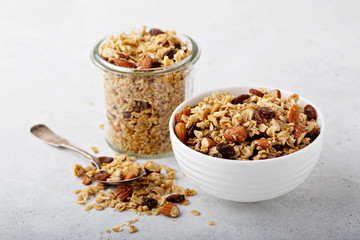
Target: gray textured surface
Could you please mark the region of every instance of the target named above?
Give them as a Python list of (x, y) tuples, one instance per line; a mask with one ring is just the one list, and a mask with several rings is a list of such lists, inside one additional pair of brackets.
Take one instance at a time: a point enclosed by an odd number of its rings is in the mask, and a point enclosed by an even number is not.
[[(0, 185), (0, 239), (237, 239), (360, 239), (360, 188), (359, 125), (360, 27), (360, 1), (218, 1), (213, 3), (202, 1), (185, 1), (169, 3), (169, 1), (37, 1), (0, 1), (0, 108), (1, 112), (0, 125), (1, 134), (0, 151), (2, 170)], [(102, 131), (97, 127), (104, 121), (104, 105), (102, 84), (89, 60), (89, 51), (96, 40), (110, 32), (143, 24), (175, 27), (195, 38), (202, 47), (203, 53), (197, 68), (195, 93), (220, 87), (254, 84), (279, 87), (299, 93), (319, 106), (325, 117), (327, 126), (326, 141), (319, 161), (309, 178), (293, 192), (269, 201), (248, 204), (225, 201), (209, 196), (198, 189), (198, 196), (191, 198), (191, 205), (181, 208), (182, 214), (176, 223), (163, 216), (138, 217), (138, 233), (131, 235), (126, 232), (106, 234), (104, 230), (136, 217), (130, 213), (115, 213), (111, 210), (83, 212), (83, 207), (74, 203), (74, 190), (81, 187), (79, 180), (72, 176), (71, 166), (75, 163), (85, 163), (84, 159), (74, 153), (55, 149), (40, 142), (29, 134), (30, 126), (40, 122), (47, 124), (74, 144), (89, 150), (90, 146), (97, 146), (104, 156), (113, 152), (105, 144)], [(158, 160), (178, 169), (174, 157)], [(179, 174), (178, 182), (185, 186), (194, 186)], [(189, 213), (194, 208), (203, 214), (195, 218)], [(215, 226), (207, 225), (208, 220), (215, 220)]]

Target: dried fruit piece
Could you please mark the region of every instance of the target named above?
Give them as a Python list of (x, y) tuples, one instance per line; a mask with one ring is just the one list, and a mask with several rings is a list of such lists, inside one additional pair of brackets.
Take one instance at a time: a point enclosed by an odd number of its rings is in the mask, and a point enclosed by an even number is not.
[(120, 200), (120, 201), (124, 202), (132, 193), (133, 191), (133, 187), (131, 186), (123, 186), (119, 187), (115, 192), (114, 190), (114, 195), (118, 197)]
[(196, 123), (195, 123), (191, 125), (187, 131), (187, 135), (190, 139), (191, 138), (195, 137), (194, 130), (198, 129), (198, 126), (197, 128)]
[(179, 215), (180, 211), (178, 207), (173, 203), (172, 202), (168, 202), (162, 207), (160, 212), (165, 215), (171, 217), (177, 217)]
[(179, 112), (175, 114), (175, 122), (176, 124), (180, 122), (182, 122), (181, 117), (182, 115), (189, 116), (191, 112), (191, 109), (185, 109), (183, 110), (182, 110)]
[(211, 139), (207, 137), (205, 138), (201, 141), (201, 146), (203, 146), (207, 148), (210, 148), (216, 145), (216, 143)]
[(224, 134), (225, 139), (229, 141), (236, 142), (242, 142), (246, 140), (248, 133), (247, 129), (243, 126), (237, 126), (226, 130)]
[(127, 60), (118, 58), (115, 58), (114, 61), (114, 63), (118, 66), (126, 68), (136, 68), (136, 64), (133, 63)]
[(225, 143), (221, 143), (217, 144), (216, 148), (219, 153), (224, 157), (222, 158), (226, 158), (228, 159), (232, 157), (235, 153), (235, 152), (234, 148), (230, 145)]
[(264, 139), (260, 139), (252, 141), (252, 143), (250, 144), (252, 144), (256, 147), (260, 147), (265, 150), (266, 149), (270, 147), (270, 142), (268, 140)]
[(89, 176), (85, 175), (84, 176), (83, 175), (81, 179), (82, 183), (82, 184), (86, 185), (90, 185), (92, 180), (91, 179)]
[(165, 199), (169, 202), (176, 203), (180, 203), (184, 201), (185, 200), (185, 196), (181, 194), (174, 194), (170, 195)]
[(296, 125), (294, 131), (294, 136), (296, 140), (296, 142), (300, 143), (299, 142), (299, 139), (303, 133), (307, 132), (306, 131), (304, 127), (300, 125)]
[(143, 58), (139, 63), (139, 67), (140, 65), (141, 69), (148, 69), (152, 68), (152, 59), (150, 57), (147, 57)]
[(256, 121), (257, 123), (258, 124), (264, 123), (263, 122), (261, 115), (260, 115), (258, 110), (254, 110), (252, 119)]
[(311, 143), (312, 142), (317, 138), (320, 133), (320, 130), (318, 129), (312, 129), (311, 131), (307, 132), (307, 135), (306, 133), (305, 137), (310, 138)]
[(181, 44), (174, 44), (174, 47), (178, 49), (181, 49)]
[(177, 123), (174, 130), (176, 135), (180, 141), (184, 143), (185, 145), (187, 141), (187, 133), (185, 125), (186, 124), (182, 122), (178, 122), (180, 123)]
[(107, 181), (105, 180), (111, 176), (109, 173), (108, 173), (104, 171), (100, 171), (95, 174), (95, 179), (101, 181)]
[(124, 118), (126, 118), (130, 119), (132, 116), (130, 111), (124, 111)]
[(151, 107), (150, 103), (146, 102), (139, 101), (135, 101), (134, 110), (134, 111), (139, 113), (140, 112), (149, 108), (151, 108)]
[(143, 206), (147, 206), (149, 209), (150, 211), (153, 207), (154, 208), (157, 206), (158, 202), (156, 199), (152, 198), (145, 198), (142, 203)]
[(304, 112), (307, 117), (308, 120), (314, 119), (315, 121), (317, 117), (317, 113), (314, 107), (310, 105), (306, 105), (304, 108)]
[(265, 94), (260, 91), (256, 89), (251, 89), (248, 91), (254, 95), (258, 96), (259, 97), (263, 97), (264, 95)]
[(224, 158), (222, 154), (218, 152), (219, 153), (214, 154), (213, 158), (214, 157), (219, 158)]
[(127, 175), (125, 175), (123, 180), (127, 180), (137, 177), (137, 175), (134, 169), (132, 168), (125, 174)]
[(261, 117), (266, 118), (268, 119), (273, 118), (276, 116), (276, 112), (273, 110), (269, 108), (265, 107), (260, 107), (257, 109)]
[(267, 159), (276, 158), (280, 156), (280, 153), (270, 153), (267, 155)]
[(175, 49), (171, 49), (169, 50), (164, 53), (164, 58), (166, 55), (169, 59), (173, 59), (175, 54), (177, 53), (177, 50)]
[(250, 98), (250, 95), (246, 94), (242, 94), (234, 98), (231, 102), (233, 104), (243, 104), (244, 101)]
[(98, 157), (98, 160), (102, 163), (111, 163), (114, 159), (111, 157), (107, 157), (101, 156), (103, 157)]
[(152, 36), (156, 36), (162, 34), (163, 34), (165, 33), (161, 30), (156, 28), (152, 28), (151, 30), (150, 28), (149, 34)]
[(288, 121), (293, 123), (297, 123), (299, 119), (300, 114), (299, 109), (294, 103), (289, 109), (289, 110), (287, 118)]
[(281, 94), (280, 90), (276, 89), (273, 90), (268, 93), (269, 94), (275, 97), (276, 98), (282, 99), (281, 98)]

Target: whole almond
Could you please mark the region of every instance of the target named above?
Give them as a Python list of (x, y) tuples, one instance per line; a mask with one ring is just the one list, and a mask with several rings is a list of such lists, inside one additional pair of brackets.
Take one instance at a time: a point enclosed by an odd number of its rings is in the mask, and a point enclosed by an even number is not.
[(288, 115), (287, 118), (288, 121), (293, 123), (297, 123), (299, 119), (300, 111), (299, 113), (299, 109), (294, 103), (289, 109)]
[(226, 130), (224, 134), (225, 139), (229, 141), (236, 142), (242, 142), (246, 140), (248, 133), (247, 129), (245, 127), (241, 126), (237, 126)]
[(201, 142), (201, 146), (205, 146), (206, 148), (210, 148), (216, 145), (216, 144), (211, 138), (205, 137)]
[(186, 109), (182, 110), (179, 112), (175, 114), (175, 122), (176, 124), (180, 122), (184, 122), (181, 120), (182, 115), (184, 115), (189, 116), (191, 111), (191, 109)]
[(127, 180), (137, 177), (137, 176), (134, 169), (132, 167), (126, 174), (123, 180)]
[(143, 58), (139, 63), (139, 67), (140, 65), (141, 69), (148, 69), (152, 68), (152, 59), (150, 57), (147, 57)]
[(122, 59), (122, 58), (126, 59), (127, 57), (124, 53), (118, 52), (116, 53), (115, 54), (116, 58), (118, 58)]
[(302, 134), (304, 138), (306, 131), (304, 127), (300, 125), (296, 125), (294, 131), (294, 136), (297, 142), (298, 143), (299, 143), (299, 139), (301, 140), (300, 136), (301, 138)]
[(254, 95), (258, 96), (259, 97), (263, 97), (264, 95), (265, 94), (260, 91), (256, 89), (251, 89), (248, 91)]
[(90, 177), (88, 175), (84, 175), (84, 177), (83, 175), (81, 179), (82, 183), (82, 184), (86, 185), (90, 185), (92, 181)]
[(160, 212), (165, 215), (171, 217), (177, 217), (179, 215), (180, 211), (178, 207), (173, 203), (172, 202), (168, 202), (162, 207)]
[(187, 133), (185, 125), (186, 124), (182, 122), (178, 122), (180, 123), (177, 123), (174, 130), (176, 135), (180, 141), (184, 143), (185, 145), (187, 141)]
[(131, 195), (133, 191), (133, 187), (131, 186), (123, 186), (119, 187), (115, 192), (114, 190), (114, 195), (118, 197), (120, 201), (124, 201)]
[(116, 58), (115, 57), (114, 62), (117, 66), (128, 68), (136, 68), (136, 64), (133, 63), (127, 60), (118, 58)]
[(268, 140), (264, 139), (259, 139), (257, 140), (253, 140), (252, 143), (255, 147), (260, 147), (265, 150), (266, 149), (270, 147), (270, 142)]
[(281, 94), (280, 90), (276, 89), (275, 89), (271, 91), (268, 93), (276, 98), (282, 99), (281, 98)]

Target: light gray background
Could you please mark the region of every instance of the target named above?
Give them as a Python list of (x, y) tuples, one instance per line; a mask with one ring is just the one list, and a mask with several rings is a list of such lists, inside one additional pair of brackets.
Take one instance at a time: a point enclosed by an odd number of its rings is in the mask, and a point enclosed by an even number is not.
[[(1, 1), (0, 2), (0, 157), (2, 166), (0, 185), (0, 239), (291, 239), (360, 239), (360, 189), (359, 127), (360, 25), (360, 1), (286, 1), (130, 1), (96, 1), (86, 0), (42, 1)], [(137, 217), (129, 212), (97, 211), (84, 212), (83, 207), (74, 203), (76, 197), (73, 191), (81, 187), (80, 181), (72, 175), (72, 163), (86, 164), (85, 160), (74, 153), (53, 148), (42, 143), (29, 134), (30, 127), (37, 123), (45, 123), (75, 144), (87, 150), (92, 146), (98, 147), (102, 155), (113, 155), (104, 140), (104, 131), (97, 126), (105, 120), (102, 83), (89, 58), (90, 49), (98, 39), (112, 32), (140, 25), (173, 27), (195, 38), (202, 47), (202, 56), (196, 67), (195, 93), (223, 87), (255, 84), (282, 88), (298, 93), (312, 101), (322, 110), (326, 120), (326, 141), (319, 161), (309, 178), (293, 192), (269, 201), (257, 203), (238, 203), (217, 199), (196, 188), (198, 195), (191, 198), (191, 205), (181, 208), (181, 216), (176, 223), (164, 216), (138, 217), (138, 233), (129, 235), (127, 231), (108, 234), (104, 230)], [(178, 169), (174, 157), (157, 160)], [(195, 187), (179, 173), (178, 184)], [(202, 215), (195, 217), (189, 213), (193, 209), (200, 211)], [(207, 224), (209, 220), (215, 220), (214, 227)]]

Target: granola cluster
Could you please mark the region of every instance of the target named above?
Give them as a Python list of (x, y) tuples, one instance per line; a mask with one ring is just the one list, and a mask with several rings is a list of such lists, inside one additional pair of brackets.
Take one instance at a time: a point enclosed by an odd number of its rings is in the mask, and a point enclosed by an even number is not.
[[(146, 170), (147, 175), (138, 179), (121, 185), (117, 187), (108, 186), (100, 182), (88, 187), (75, 191), (78, 196), (75, 202), (79, 204), (85, 205), (84, 210), (87, 211), (93, 209), (100, 211), (109, 207), (114, 209), (114, 211), (121, 211), (128, 210), (139, 215), (158, 215), (162, 213), (169, 216), (163, 207), (169, 203), (179, 203), (182, 205), (188, 205), (189, 201), (187, 197), (195, 195), (197, 191), (186, 188), (185, 189), (175, 183), (176, 170), (165, 166), (161, 166), (151, 161), (147, 161), (140, 165)], [(119, 164), (118, 161), (129, 162), (130, 157), (125, 154), (115, 154), (114, 161), (116, 164), (112, 165), (111, 163), (105, 164), (109, 172), (127, 172), (123, 165)], [(83, 168), (79, 165), (74, 165), (74, 175), (80, 177), (87, 176), (91, 178), (95, 178), (96, 170), (91, 166)], [(165, 171), (166, 175), (162, 174), (161, 170)], [(119, 169), (114, 169), (115, 165)]]
[(214, 157), (238, 160), (255, 160), (273, 158), (286, 155), (297, 151), (309, 145), (320, 134), (320, 129), (316, 121), (317, 116), (316, 111), (310, 104), (303, 107), (297, 104), (299, 97), (296, 93), (287, 98), (281, 97), (281, 92), (278, 90), (273, 90), (269, 92), (263, 88), (259, 89), (250, 89), (249, 93), (236, 96), (231, 95), (227, 92), (220, 93), (216, 92), (194, 106), (190, 106), (176, 114), (175, 119), (176, 123), (174, 131), (177, 136), (184, 144), (197, 151)]
[(120, 67), (137, 70), (132, 74), (107, 71), (103, 72), (108, 123), (107, 128), (107, 140), (114, 149), (118, 151), (141, 154), (163, 154), (171, 151), (171, 146), (169, 136), (168, 122), (172, 112), (185, 98), (191, 92), (191, 76), (191, 68), (184, 68), (161, 74), (156, 72), (159, 67), (167, 67), (182, 61), (190, 54), (187, 43), (178, 38), (174, 30), (164, 31), (157, 29), (152, 29), (148, 32), (145, 26), (138, 31), (133, 31), (129, 34), (123, 33), (115, 37), (111, 36), (108, 41), (101, 46), (101, 54), (104, 59)]

